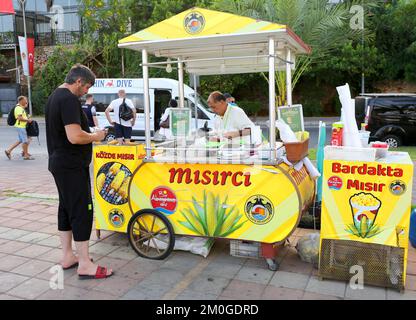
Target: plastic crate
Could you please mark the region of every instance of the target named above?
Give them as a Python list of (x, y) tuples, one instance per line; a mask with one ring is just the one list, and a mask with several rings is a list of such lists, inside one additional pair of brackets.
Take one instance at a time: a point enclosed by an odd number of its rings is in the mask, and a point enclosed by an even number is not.
[(289, 161), (293, 163), (293, 162), (297, 162), (301, 160), (308, 155), (308, 150), (309, 138), (300, 142), (284, 143), (284, 144), (286, 151), (286, 156)]
[(250, 258), (252, 258), (257, 259), (261, 257), (261, 244), (257, 242), (253, 242), (240, 240), (230, 240), (230, 255), (237, 257)]

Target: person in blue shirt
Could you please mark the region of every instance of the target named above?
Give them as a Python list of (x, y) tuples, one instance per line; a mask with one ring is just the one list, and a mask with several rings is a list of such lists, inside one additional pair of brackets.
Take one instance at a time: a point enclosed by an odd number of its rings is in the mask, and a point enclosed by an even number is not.
[(235, 99), (232, 95), (228, 93), (224, 93), (224, 97), (226, 98), (226, 101), (229, 105), (234, 106), (238, 106), (235, 101)]

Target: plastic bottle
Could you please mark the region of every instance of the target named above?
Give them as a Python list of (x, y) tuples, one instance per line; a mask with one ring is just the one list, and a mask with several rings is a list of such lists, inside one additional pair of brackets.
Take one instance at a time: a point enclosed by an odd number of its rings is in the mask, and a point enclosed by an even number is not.
[(339, 122), (335, 122), (337, 123), (333, 123), (332, 128), (331, 146), (342, 146), (343, 128), (344, 127), (343, 123)]

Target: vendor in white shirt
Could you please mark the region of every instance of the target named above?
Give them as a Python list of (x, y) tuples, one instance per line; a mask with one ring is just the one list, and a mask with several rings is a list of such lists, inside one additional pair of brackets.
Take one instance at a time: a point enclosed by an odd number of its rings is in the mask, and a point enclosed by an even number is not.
[(237, 106), (231, 106), (226, 102), (226, 98), (219, 90), (211, 93), (207, 101), (210, 108), (216, 115), (214, 122), (214, 128), (215, 132), (218, 136), (212, 140), (220, 139), (222, 137), (228, 139), (237, 138), (243, 136), (248, 136), (251, 134), (251, 130), (255, 127), (254, 123), (252, 122), (241, 108)]

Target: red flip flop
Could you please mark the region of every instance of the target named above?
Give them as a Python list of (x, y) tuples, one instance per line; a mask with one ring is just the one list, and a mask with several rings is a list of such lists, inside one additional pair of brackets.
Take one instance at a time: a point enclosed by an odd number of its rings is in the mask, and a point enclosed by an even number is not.
[[(78, 267), (79, 263), (77, 262), (75, 262), (75, 263), (68, 267), (65, 267), (67, 268), (62, 267), (63, 270), (68, 270)], [(91, 259), (90, 259), (92, 263), (93, 261), (92, 257)]]
[(107, 275), (107, 268), (105, 267), (98, 266), (95, 275), (78, 275), (80, 280), (97, 279), (104, 279), (112, 276), (114, 273), (109, 274), (111, 275)]

